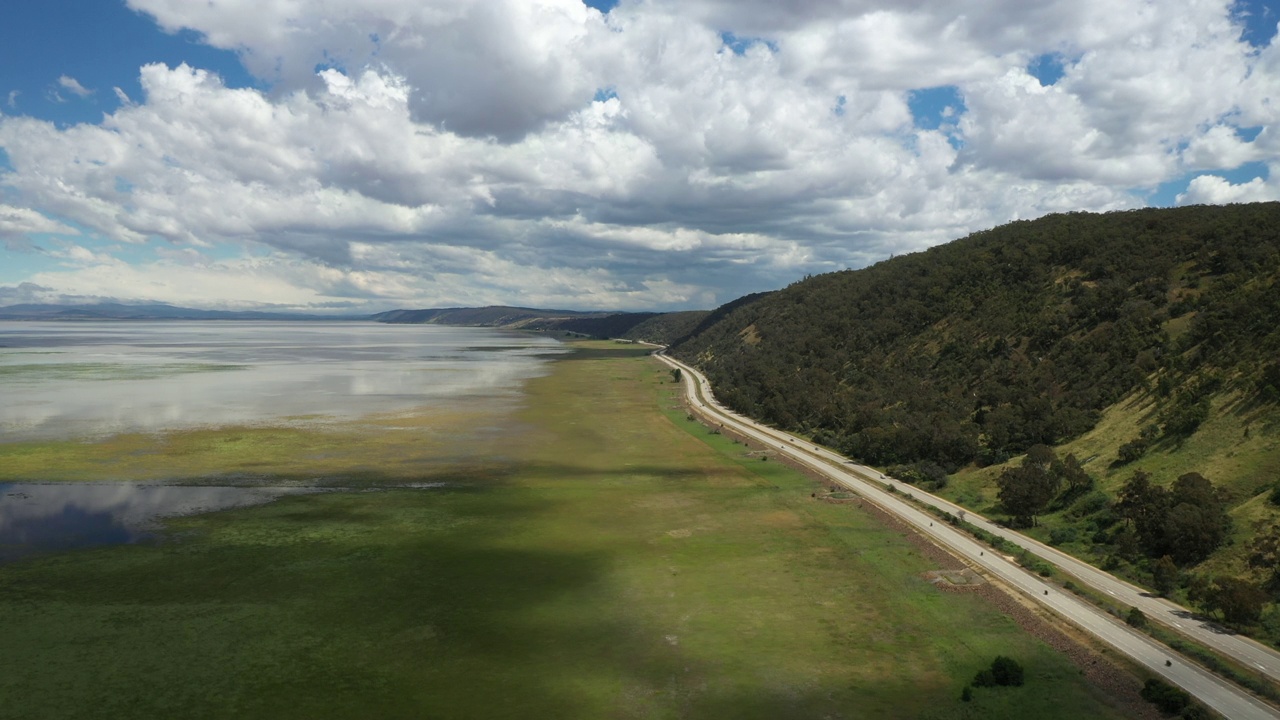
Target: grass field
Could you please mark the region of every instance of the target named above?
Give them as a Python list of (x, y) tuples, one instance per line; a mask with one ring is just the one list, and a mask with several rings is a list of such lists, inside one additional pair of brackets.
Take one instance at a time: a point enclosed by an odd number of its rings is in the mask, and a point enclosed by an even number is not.
[[(422, 477), (392, 446), (341, 449), (337, 467), (324, 468), (317, 440), (268, 429), (209, 430), (188, 456), (120, 438), (85, 456), (70, 454), (71, 473), (57, 467), (58, 447), (40, 445), (50, 476), (75, 475), (116, 459), (118, 475), (175, 476), (169, 464), (195, 456), (193, 477), (218, 473), (214, 446), (234, 435), (253, 451), (227, 461), (258, 457), (260, 477), (322, 475), (340, 482), (344, 466), (358, 469), (360, 482), (390, 489), (288, 497), (269, 505), (174, 520), (164, 544), (81, 551), (0, 567), (0, 718), (174, 717), (363, 718), (1116, 718), (1125, 716), (1066, 660), (976, 596), (938, 591), (920, 576), (933, 565), (899, 534), (851, 506), (815, 502), (812, 482), (776, 462), (764, 462), (683, 417), (667, 370), (632, 346), (590, 344), (529, 385), (526, 404), (505, 434), (490, 437), (496, 459), (442, 473), (428, 461)], [(979, 689), (970, 703), (960, 702), (961, 688), (998, 653), (1018, 658), (1029, 674), (1023, 688)], [(444, 477), (454, 482), (436, 490), (396, 488), (401, 482)]]
[(254, 484), (258, 483), (356, 486), (431, 479), (452, 480), (491, 473), (498, 467), (509, 467), (512, 458), (495, 440), (510, 435), (510, 428), (493, 420), (509, 410), (506, 399), (466, 398), (466, 406), (419, 415), (410, 413), (375, 415), (353, 422), (334, 422), (329, 418), (299, 417), (274, 425), (193, 428), (162, 433), (129, 433), (79, 440), (36, 440), (0, 444), (0, 482), (51, 481), (152, 481), (207, 484)]

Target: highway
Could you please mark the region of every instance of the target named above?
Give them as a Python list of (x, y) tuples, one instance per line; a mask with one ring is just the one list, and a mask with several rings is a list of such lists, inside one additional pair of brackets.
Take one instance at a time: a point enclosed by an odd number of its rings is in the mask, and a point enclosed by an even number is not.
[[(853, 491), (916, 529), (970, 564), (1025, 595), (1166, 680), (1185, 689), (1205, 705), (1230, 719), (1280, 718), (1280, 712), (1234, 684), (1220, 678), (1077, 596), (1050, 584), (968, 535), (884, 489), (887, 483), (916, 499), (957, 514), (964, 509), (885, 476), (875, 469), (851, 463), (842, 456), (732, 412), (716, 402), (705, 377), (695, 369), (659, 352), (655, 357), (682, 373), (686, 397), (694, 411), (711, 421), (769, 448)], [(1114, 597), (1121, 603), (1140, 607), (1144, 613), (1269, 675), (1280, 669), (1280, 654), (1244, 638), (1216, 633), (1198, 622), (1182, 618), (1178, 613), (1188, 612), (1171, 603), (1142, 595), (1141, 590), (1104, 572), (1017, 533), (999, 527), (966, 510), (964, 520), (1030, 550), (1082, 582)]]

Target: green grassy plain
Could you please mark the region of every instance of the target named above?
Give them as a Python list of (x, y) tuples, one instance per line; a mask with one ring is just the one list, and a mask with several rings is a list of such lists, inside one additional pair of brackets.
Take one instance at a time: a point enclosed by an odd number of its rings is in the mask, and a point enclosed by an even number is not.
[(510, 465), (511, 457), (497, 442), (485, 449), (483, 443), (510, 435), (510, 428), (493, 420), (509, 410), (506, 400), (468, 399), (464, 408), (435, 409), (429, 414), (402, 413), (375, 415), (353, 422), (334, 422), (329, 418), (299, 417), (278, 425), (193, 428), (160, 433), (128, 433), (78, 440), (37, 440), (0, 444), (0, 482), (53, 481), (155, 481), (185, 484), (290, 484), (355, 486), (429, 480), (457, 480), (473, 476), (482, 477)]
[[(556, 363), (553, 373), (530, 382), (525, 406), (501, 437), (457, 432), (458, 444), (493, 443), (493, 458), (468, 446), (453, 449), (476, 463), (442, 470), (427, 459), (417, 476), (411, 441), (357, 446), (367, 429), (352, 432), (332, 467), (316, 456), (329, 442), (295, 429), (231, 428), (177, 439), (117, 438), (77, 455), (72, 443), (33, 445), (24, 451), (44, 458), (18, 474), (25, 479), (78, 476), (113, 461), (116, 476), (198, 479), (259, 461), (254, 477), (269, 483), (316, 473), (385, 489), (288, 497), (263, 506), (172, 520), (166, 542), (67, 553), (0, 566), (0, 718), (233, 717), (302, 718), (1116, 718), (1125, 716), (1066, 660), (977, 596), (937, 590), (920, 576), (934, 566), (899, 533), (853, 507), (813, 501), (814, 482), (776, 462), (764, 462), (683, 417), (667, 371), (635, 347), (595, 343)], [(1026, 687), (978, 690), (969, 704), (960, 701), (961, 688), (998, 653), (1016, 658), (1028, 669)], [(443, 478), (452, 484), (428, 491), (394, 486)], [(238, 443), (244, 452), (218, 453), (223, 443)]]

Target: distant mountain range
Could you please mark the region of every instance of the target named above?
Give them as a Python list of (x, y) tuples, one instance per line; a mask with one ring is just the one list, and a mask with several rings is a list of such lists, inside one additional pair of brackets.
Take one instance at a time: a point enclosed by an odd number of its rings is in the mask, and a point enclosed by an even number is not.
[(550, 310), (505, 306), (490, 306), (481, 308), (449, 308), (410, 310), (395, 310), (373, 315), (371, 319), (384, 323), (429, 324), (572, 333), (592, 337), (643, 340), (666, 344), (691, 333), (709, 313), (705, 311), (689, 311), (666, 313)]
[(132, 305), (117, 303), (97, 303), (68, 305), (46, 304), (23, 304), (0, 307), (0, 320), (240, 320), (311, 320), (366, 319), (334, 316), (325, 316), (296, 313), (282, 313), (251, 311), (226, 311), (186, 308), (163, 304)]
[(38, 321), (147, 320), (252, 320), (311, 321), (328, 320), (372, 321), (394, 324), (427, 324), (568, 333), (590, 337), (639, 339), (667, 344), (691, 332), (708, 314), (705, 310), (668, 313), (552, 310), (502, 306), (471, 308), (399, 309), (366, 316), (342, 316), (252, 311), (226, 311), (193, 309), (158, 303), (139, 305), (116, 303), (66, 305), (50, 304), (23, 304), (0, 307), (0, 320)]
[(504, 306), (490, 306), (477, 308), (465, 307), (422, 309), (411, 310), (400, 309), (374, 314), (370, 318), (379, 322), (397, 324), (433, 324), (459, 326), (515, 328), (523, 328), (529, 325), (568, 320), (599, 319), (618, 314), (609, 312), (589, 312)]

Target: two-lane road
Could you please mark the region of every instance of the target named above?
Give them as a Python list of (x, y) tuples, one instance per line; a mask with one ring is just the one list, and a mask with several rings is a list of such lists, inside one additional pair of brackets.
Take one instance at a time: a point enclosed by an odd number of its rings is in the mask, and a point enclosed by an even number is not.
[[(850, 463), (844, 458), (775, 429), (768, 428), (724, 408), (715, 401), (705, 377), (695, 369), (660, 353), (659, 360), (683, 372), (685, 393), (692, 408), (707, 419), (772, 448), (795, 461), (856, 492), (977, 567), (1038, 602), (1146, 668), (1189, 691), (1203, 703), (1229, 718), (1280, 718), (1280, 712), (1236, 686), (1190, 662), (1178, 654), (1072, 594), (1057, 589), (969, 536), (942, 522), (903, 499), (884, 491), (884, 483), (892, 483), (919, 500), (930, 501), (954, 513), (962, 509), (910, 486), (899, 484), (871, 468)], [(1097, 569), (1015, 533), (1002, 529), (971, 513), (966, 513), (966, 520), (1019, 544), (1030, 543), (1045, 551), (1044, 557), (1073, 575), (1129, 604), (1127, 592), (1139, 597), (1140, 590)], [(1269, 664), (1261, 658), (1257, 664), (1263, 671)], [(1268, 650), (1252, 642), (1253, 647)]]

